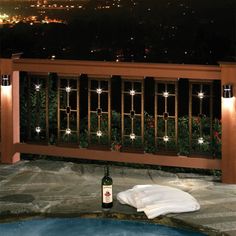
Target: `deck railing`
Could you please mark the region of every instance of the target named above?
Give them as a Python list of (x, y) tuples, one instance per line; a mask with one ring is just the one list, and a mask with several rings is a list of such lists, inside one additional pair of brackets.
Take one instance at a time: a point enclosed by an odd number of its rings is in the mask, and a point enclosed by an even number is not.
[[(228, 163), (234, 160), (234, 155), (229, 145), (232, 141), (229, 128), (235, 129), (231, 119), (236, 119), (232, 115), (235, 111), (234, 100), (229, 104), (229, 100), (222, 98), (222, 159), (218, 158), (212, 151), (211, 145), (214, 133), (213, 122), (213, 108), (217, 106), (213, 92), (213, 82), (218, 81), (218, 90), (220, 90), (220, 82), (234, 84), (233, 77), (236, 69), (234, 64), (222, 64), (218, 66), (159, 64), (100, 62), (88, 61), (44, 60), (32, 59), (17, 59), (13, 60), (1, 59), (1, 74), (11, 75), (11, 86), (1, 86), (1, 163), (14, 163), (20, 159), (19, 153), (27, 153), (43, 155), (50, 155), (86, 159), (185, 167), (213, 169), (222, 169), (224, 182), (235, 182), (235, 175), (227, 172), (228, 168), (236, 168)], [(178, 110), (180, 106), (179, 101), (183, 89), (178, 89), (181, 79), (187, 80), (189, 90), (187, 100), (189, 100), (187, 122), (189, 153), (180, 152), (178, 145), (180, 139)], [(208, 146), (207, 156), (201, 144)], [(152, 110), (151, 115), (146, 113), (146, 107)], [(150, 143), (153, 148), (148, 152), (146, 148)], [(147, 100), (148, 92), (153, 97)], [(193, 123), (197, 119), (201, 120), (197, 123)], [(149, 83), (149, 90), (145, 87)], [(146, 103), (152, 100), (151, 105)]]

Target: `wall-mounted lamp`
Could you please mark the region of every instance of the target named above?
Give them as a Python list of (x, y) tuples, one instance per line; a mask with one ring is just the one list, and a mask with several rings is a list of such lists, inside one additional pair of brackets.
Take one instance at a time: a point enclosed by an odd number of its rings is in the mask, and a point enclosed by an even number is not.
[(4, 86), (10, 86), (11, 85), (10, 76), (11, 75), (2, 75), (1, 80), (1, 85)]
[(227, 85), (223, 85), (223, 97), (226, 98), (232, 98), (233, 96), (233, 86), (229, 84), (225, 84)]

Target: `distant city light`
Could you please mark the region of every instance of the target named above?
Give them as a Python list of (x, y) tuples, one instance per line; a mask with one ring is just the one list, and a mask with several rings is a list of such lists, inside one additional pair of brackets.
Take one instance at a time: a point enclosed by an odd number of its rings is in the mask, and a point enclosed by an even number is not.
[(0, 19), (6, 19), (10, 16), (8, 15), (4, 13), (5, 14), (0, 14)]

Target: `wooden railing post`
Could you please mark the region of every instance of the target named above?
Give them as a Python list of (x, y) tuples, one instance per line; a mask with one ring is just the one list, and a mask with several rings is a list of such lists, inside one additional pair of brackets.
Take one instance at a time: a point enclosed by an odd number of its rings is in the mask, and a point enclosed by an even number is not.
[(14, 143), (19, 143), (20, 139), (20, 126), (19, 103), (19, 71), (12, 72), (12, 60), (8, 59), (0, 59), (0, 74), (9, 76), (10, 80), (10, 85), (6, 86), (1, 86), (1, 163), (5, 163), (10, 164), (14, 163), (20, 160), (20, 154), (15, 151)]
[(236, 94), (236, 63), (221, 63), (221, 78), (222, 86), (229, 84), (233, 86), (233, 98), (222, 98), (222, 182), (230, 184), (236, 184), (236, 98), (235, 100)]

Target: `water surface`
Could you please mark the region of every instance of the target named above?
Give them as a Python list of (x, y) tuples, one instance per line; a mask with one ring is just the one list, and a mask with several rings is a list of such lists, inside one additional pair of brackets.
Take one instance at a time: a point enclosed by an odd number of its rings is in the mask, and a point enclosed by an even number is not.
[(65, 218), (47, 218), (45, 219), (37, 219), (20, 221), (0, 224), (0, 235), (3, 236), (180, 236), (184, 235), (193, 236), (200, 236), (205, 234), (196, 232), (180, 229), (173, 228), (155, 224), (151, 224), (143, 222), (133, 221), (129, 221), (106, 219)]

